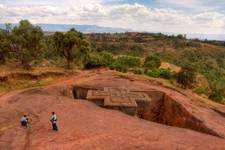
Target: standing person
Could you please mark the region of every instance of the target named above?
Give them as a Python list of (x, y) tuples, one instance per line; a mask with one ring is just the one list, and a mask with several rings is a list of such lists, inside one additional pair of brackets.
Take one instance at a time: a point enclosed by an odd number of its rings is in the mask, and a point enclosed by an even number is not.
[(58, 128), (56, 123), (57, 119), (55, 112), (52, 112), (52, 116), (50, 122), (51, 120), (52, 125), (52, 129), (55, 131), (58, 131)]
[(26, 127), (27, 127), (28, 121), (28, 119), (26, 115), (25, 115), (20, 119), (21, 125), (21, 126)]

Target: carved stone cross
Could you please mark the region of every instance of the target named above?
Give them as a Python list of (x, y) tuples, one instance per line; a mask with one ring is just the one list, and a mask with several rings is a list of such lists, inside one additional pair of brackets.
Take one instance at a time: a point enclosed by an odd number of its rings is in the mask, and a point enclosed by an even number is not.
[(137, 101), (149, 101), (151, 100), (147, 94), (143, 92), (132, 92), (127, 89), (123, 88), (119, 88), (105, 87), (104, 90), (89, 90), (87, 95), (87, 99), (105, 107), (132, 107), (137, 108)]

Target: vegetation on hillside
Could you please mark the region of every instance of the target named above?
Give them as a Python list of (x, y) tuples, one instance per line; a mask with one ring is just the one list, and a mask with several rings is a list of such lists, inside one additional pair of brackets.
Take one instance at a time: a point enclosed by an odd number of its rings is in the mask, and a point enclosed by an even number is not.
[(176, 76), (177, 82), (181, 84), (184, 88), (189, 88), (187, 87), (191, 88), (190, 86), (195, 82), (196, 76), (195, 70), (192, 68), (184, 67), (186, 68), (182, 68), (182, 70), (176, 74)]
[[(84, 35), (74, 29), (72, 29), (65, 33), (59, 32), (49, 34), (45, 34), (40, 27), (32, 25), (28, 20), (21, 20), (19, 25), (13, 28), (8, 23), (6, 30), (0, 30), (0, 63), (3, 65), (8, 62), (13, 62), (14, 66), (19, 67), (21, 66), (25, 69), (33, 69), (31, 67), (45, 65), (49, 63), (56, 66), (64, 67), (70, 69), (74, 66), (87, 69), (101, 67), (107, 67), (118, 71), (125, 72), (129, 71), (138, 74), (145, 74), (152, 77), (159, 78), (163, 78), (179, 84), (185, 88), (193, 88), (197, 74), (203, 74), (211, 88), (206, 92), (203, 87), (195, 87), (195, 91), (208, 95), (209, 97), (217, 102), (224, 103), (225, 93), (225, 45), (223, 42), (211, 41), (187, 40), (185, 36), (181, 35), (175, 36), (174, 35), (168, 36), (162, 34), (142, 33), (119, 33), (111, 34), (107, 33), (103, 34), (88, 34)], [(160, 66), (162, 61), (178, 65), (178, 66), (183, 67), (179, 73), (172, 72), (168, 69), (162, 69)]]
[[(209, 83), (211, 92), (205, 91), (200, 92), (204, 93), (217, 102), (224, 103), (225, 91), (225, 42), (217, 41), (207, 41), (209, 40), (201, 41), (196, 39), (192, 40), (186, 39), (186, 37), (182, 35), (173, 35), (169, 36), (161, 34), (145, 33), (124, 33), (110, 34), (106, 33), (104, 34), (91, 34), (87, 35), (87, 36), (91, 42), (92, 48), (99, 52), (104, 51), (110, 52), (115, 55), (123, 54), (126, 55), (138, 56), (143, 58), (149, 55), (158, 56), (162, 61), (171, 63), (182, 67), (183, 68), (194, 68), (196, 74), (198, 73), (203, 74)], [(176, 76), (175, 77), (179, 83), (184, 84), (183, 87), (192, 87), (192, 85), (185, 85), (186, 83), (191, 84), (192, 81), (182, 81)], [(133, 46), (141, 48), (139, 51), (135, 51), (130, 47), (135, 47)], [(157, 76), (153, 75), (152, 71), (148, 71), (150, 75)], [(199, 87), (195, 87), (199, 89), (203, 89), (205, 88)], [(190, 76), (195, 77), (195, 76), (190, 74)], [(181, 77), (181, 79), (185, 80), (186, 79)], [(182, 73), (178, 75), (182, 76)], [(194, 81), (195, 83), (194, 79), (190, 79)]]

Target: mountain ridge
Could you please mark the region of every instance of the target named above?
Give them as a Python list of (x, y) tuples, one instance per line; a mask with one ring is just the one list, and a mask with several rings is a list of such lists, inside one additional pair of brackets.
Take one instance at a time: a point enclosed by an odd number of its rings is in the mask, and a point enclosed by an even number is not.
[[(149, 32), (151, 31), (138, 31), (130, 29), (125, 28), (107, 27), (95, 25), (87, 25), (83, 24), (79, 25), (73, 24), (35, 24), (41, 27), (43, 31), (48, 32), (54, 32), (58, 31), (61, 32), (65, 32), (72, 28), (74, 28), (79, 31), (85, 33), (116, 33), (133, 32)], [(176, 35), (181, 34), (186, 35), (187, 38), (192, 39), (199, 39), (203, 40), (207, 39), (208, 40), (212, 40), (225, 41), (225, 34), (209, 34), (191, 33), (172, 33), (174, 32), (168, 33), (162, 32), (163, 34), (170, 35)], [(0, 23), (0, 29), (5, 29), (5, 25), (4, 23)], [(16, 26), (18, 24), (12, 24), (12, 26)], [(153, 33), (161, 33), (159, 32), (151, 32)]]
[[(110, 32), (108, 33), (125, 32), (129, 32), (133, 30), (129, 29), (121, 28), (105, 27), (96, 25), (83, 25), (67, 24), (35, 24), (41, 27), (43, 31), (48, 32), (57, 32), (55, 31), (65, 32), (72, 28), (74, 28), (79, 31), (85, 33), (90, 33), (92, 32), (101, 33)], [(1, 22), (0, 27), (1, 29), (5, 29), (5, 24), (2, 24)], [(17, 25), (18, 24), (12, 24), (13, 27)]]

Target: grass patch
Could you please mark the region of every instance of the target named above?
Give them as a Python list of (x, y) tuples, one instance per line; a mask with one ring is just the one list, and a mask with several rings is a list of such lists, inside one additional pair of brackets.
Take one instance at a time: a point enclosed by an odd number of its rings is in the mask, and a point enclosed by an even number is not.
[(199, 86), (201, 87), (196, 87), (193, 91), (198, 94), (204, 94), (206, 90), (205, 87)]
[(52, 78), (48, 78), (50, 79), (47, 79), (40, 81), (23, 80), (14, 81), (4, 82), (0, 83), (0, 92), (7, 92), (9, 91), (21, 89), (35, 87), (39, 87), (46, 86), (52, 84), (54, 80)]

